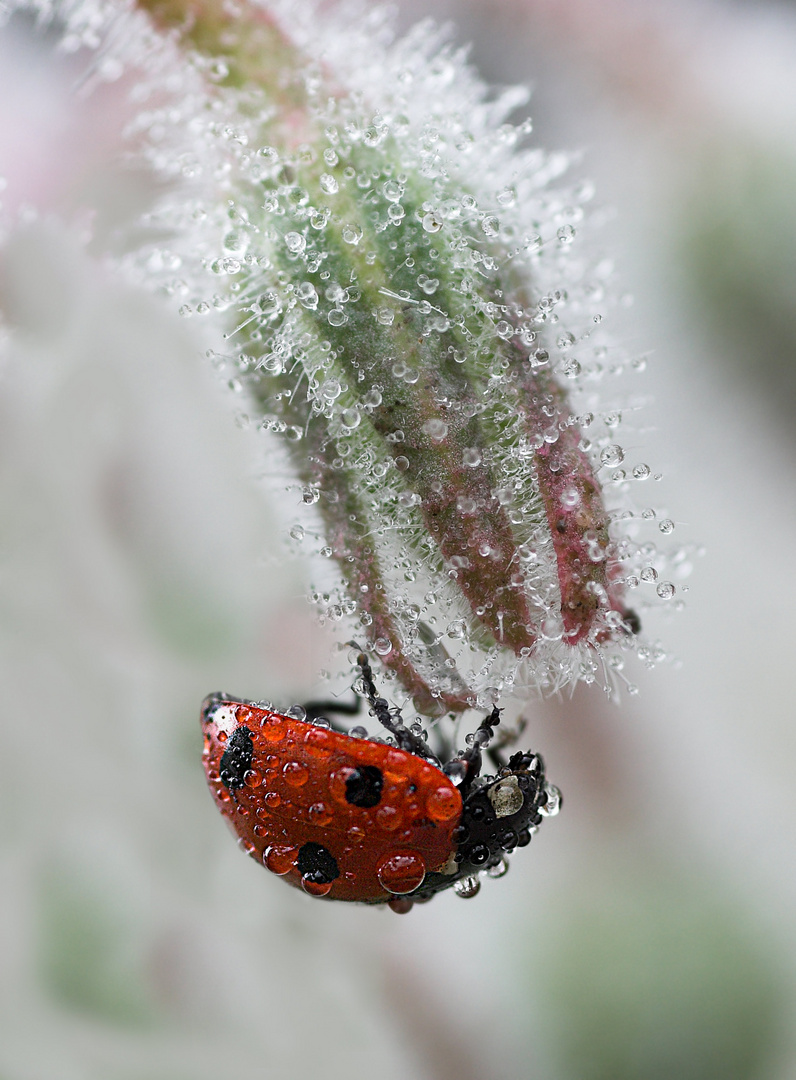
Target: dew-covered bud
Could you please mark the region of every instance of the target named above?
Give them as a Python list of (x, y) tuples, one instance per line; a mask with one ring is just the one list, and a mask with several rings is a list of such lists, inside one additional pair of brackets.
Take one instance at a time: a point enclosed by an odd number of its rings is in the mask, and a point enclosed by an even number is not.
[(205, 270), (190, 280), (193, 302), (227, 310), (226, 363), (268, 429), (281, 435), (304, 507), (301, 527), (339, 567), (341, 587), (315, 593), (327, 617), (344, 619), (357, 637), (367, 641), (425, 711), (479, 706), (519, 678), (550, 689), (595, 672), (594, 653), (629, 638), (638, 624), (625, 608), (620, 557), (597, 478), (623, 459), (613, 420), (584, 434), (583, 415), (592, 418), (591, 389), (601, 373), (599, 338), (605, 271), (572, 254), (587, 187), (550, 188), (567, 161), (526, 145), (531, 125), (510, 126), (504, 118), (523, 98), (513, 89), (494, 99), (427, 23), (398, 43), (388, 41), (376, 15), (344, 33), (326, 30), (319, 11), (299, 19), (294, 5), (236, 6), (175, 0), (141, 0), (158, 27), (176, 32), (205, 80), (206, 101), (195, 113), (196, 139), (218, 196), (215, 208), (202, 204), (192, 256)]

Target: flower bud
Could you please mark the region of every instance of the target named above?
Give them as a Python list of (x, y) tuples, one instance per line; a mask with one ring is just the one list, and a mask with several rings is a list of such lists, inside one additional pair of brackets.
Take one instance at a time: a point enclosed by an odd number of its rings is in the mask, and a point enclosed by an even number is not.
[(570, 252), (586, 191), (552, 191), (547, 184), (565, 163), (523, 146), (529, 127), (503, 123), (518, 101), (514, 90), (490, 103), (482, 86), (424, 25), (405, 41), (386, 46), (373, 31), (307, 36), (300, 46), (271, 9), (244, 5), (234, 15), (223, 5), (142, 0), (157, 25), (177, 32), (208, 78), (202, 152), (219, 178), (225, 209), (208, 214), (196, 243), (210, 276), (192, 281), (196, 302), (208, 304), (211, 275), (236, 320), (227, 345), (256, 411), (283, 439), (292, 468), (342, 577), (342, 589), (321, 600), (327, 617), (355, 617), (348, 636), (364, 637), (424, 711), (459, 710), (484, 701), (519, 677), (553, 689), (579, 675), (590, 652), (629, 635), (618, 563), (598, 480), (600, 444), (587, 445), (563, 383), (576, 387), (584, 376), (572, 348), (587, 348), (590, 286)]

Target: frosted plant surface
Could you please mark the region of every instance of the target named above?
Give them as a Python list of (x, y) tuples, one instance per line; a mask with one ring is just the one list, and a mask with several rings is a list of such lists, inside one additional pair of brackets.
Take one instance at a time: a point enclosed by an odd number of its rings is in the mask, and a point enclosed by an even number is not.
[(663, 578), (657, 547), (627, 494), (651, 475), (645, 462), (629, 461), (621, 440), (622, 410), (599, 397), (607, 371), (642, 362), (621, 357), (603, 333), (603, 319), (612, 306), (609, 264), (580, 253), (578, 235), (592, 187), (563, 181), (569, 159), (534, 147), (529, 122), (512, 125), (507, 118), (527, 100), (525, 90), (488, 91), (436, 27), (426, 22), (396, 41), (382, 12), (342, 6), (331, 12), (296, 2), (229, 7), (148, 0), (138, 10), (88, 3), (35, 6), (40, 20), (62, 26), (62, 48), (87, 54), (84, 93), (106, 80), (128, 79), (136, 116), (127, 133), (132, 157), (146, 160), (170, 189), (143, 221), (146, 237), (124, 261), (131, 274), (168, 292), (182, 315), (206, 320), (210, 358), (241, 399), (241, 420), (264, 429), (264, 453), (297, 508), (284, 530), (294, 547), (318, 557), (312, 598), (322, 618), (339, 624), (339, 642), (354, 638), (367, 644), (422, 709), (432, 713), (491, 704), (512, 688), (559, 689), (579, 679), (615, 688), (630, 649), (649, 662), (661, 651), (638, 642), (639, 610), (671, 599), (676, 588)]

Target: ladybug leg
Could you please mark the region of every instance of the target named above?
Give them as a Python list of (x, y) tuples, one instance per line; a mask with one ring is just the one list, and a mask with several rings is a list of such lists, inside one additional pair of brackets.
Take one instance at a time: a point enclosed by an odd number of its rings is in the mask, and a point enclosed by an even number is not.
[(475, 779), (479, 776), (482, 765), (482, 751), (487, 748), (494, 734), (494, 729), (500, 722), (500, 710), (497, 706), (493, 706), (491, 713), (483, 719), (474, 733), (472, 743), (459, 760), (466, 765), (466, 771), (459, 787), (462, 798), (466, 797)]
[(487, 755), (495, 768), (498, 772), (507, 767), (507, 762), (502, 752), (505, 748), (513, 746), (526, 729), (528, 721), (526, 716), (521, 715), (513, 729), (503, 730), (486, 751)]
[(431, 761), (438, 762), (424, 740), (406, 728), (402, 721), (400, 711), (393, 715), (385, 698), (378, 696), (371, 667), (365, 654), (360, 652), (357, 658), (363, 689), (371, 709), (377, 719), (394, 737), (399, 748)]

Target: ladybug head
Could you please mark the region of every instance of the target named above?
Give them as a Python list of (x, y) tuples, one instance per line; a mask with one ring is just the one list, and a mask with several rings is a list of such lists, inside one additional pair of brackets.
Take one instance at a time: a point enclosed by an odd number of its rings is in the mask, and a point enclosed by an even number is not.
[(458, 866), (457, 877), (469, 875), (502, 864), (504, 855), (529, 843), (543, 816), (550, 813), (553, 802), (559, 798), (557, 791), (545, 783), (544, 763), (540, 755), (529, 752), (518, 752), (513, 755), (497, 775), (484, 777), (474, 783), (464, 800), (461, 820), (458, 830), (456, 860)]

